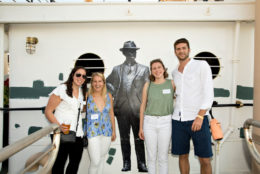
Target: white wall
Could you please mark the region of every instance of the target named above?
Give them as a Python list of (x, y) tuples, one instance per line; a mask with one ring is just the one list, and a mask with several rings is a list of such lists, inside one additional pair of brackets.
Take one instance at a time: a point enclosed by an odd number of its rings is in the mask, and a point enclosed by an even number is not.
[[(221, 58), (220, 62), (223, 67), (220, 72), (220, 76), (214, 80), (214, 87), (231, 90), (233, 41), (234, 37), (234, 29), (235, 23), (231, 22), (114, 22), (103, 23), (78, 23), (56, 24), (11, 24), (9, 32), (10, 68), (10, 87), (32, 87), (33, 81), (38, 80), (44, 81), (45, 86), (55, 86), (63, 82), (58, 79), (59, 73), (64, 73), (64, 79), (66, 79), (77, 58), (83, 54), (88, 53), (93, 53), (99, 55), (103, 60), (106, 68), (105, 72), (105, 76), (109, 75), (115, 65), (121, 64), (125, 58), (119, 50), (123, 45), (123, 41), (133, 40), (140, 49), (137, 53), (137, 62), (149, 66), (149, 62), (155, 58), (162, 58), (170, 73), (178, 63), (173, 50), (173, 42), (180, 37), (185, 37), (190, 41), (191, 49), (191, 57), (200, 52), (209, 51)], [(245, 152), (242, 141), (239, 137), (237, 128), (242, 127), (242, 124), (245, 119), (252, 116), (252, 108), (244, 108), (235, 110), (235, 130), (223, 147), (221, 151), (221, 160), (220, 169), (221, 173), (239, 173), (248, 172), (247, 157), (243, 152)], [(241, 61), (239, 64), (238, 79), (239, 84), (252, 87), (252, 71), (247, 68), (252, 68), (253, 60), (253, 23), (243, 23), (241, 26), (241, 39), (239, 53)], [(10, 138), (9, 142), (11, 143), (27, 135), (28, 128), (31, 126), (46, 126), (48, 123), (43, 114), (39, 111), (10, 112)], [(10, 159), (9, 168), (9, 173), (14, 174), (21, 170), (27, 158), (34, 153), (44, 149), (51, 142), (48, 136), (27, 149), (21, 152)], [(122, 158), (121, 154), (119, 133), (117, 131), (117, 140), (110, 146), (116, 148), (116, 153), (112, 165), (105, 164), (105, 174), (116, 173), (120, 173), (122, 165)], [(42, 97), (39, 99), (10, 99), (10, 107), (41, 107), (46, 105), (48, 98)], [(222, 122), (223, 130), (226, 131), (228, 127), (230, 108), (213, 108), (214, 115)], [(39, 42), (36, 46), (36, 53), (32, 55), (27, 54), (25, 50), (25, 42), (27, 36), (33, 36), (38, 38)], [(177, 159), (169, 154), (170, 174), (179, 173)], [(192, 173), (199, 173), (199, 167), (197, 159), (193, 157), (193, 149), (191, 152), (191, 169)], [(88, 162), (87, 154), (85, 151), (80, 168), (80, 174), (86, 173)], [(137, 173), (134, 146), (132, 143), (132, 172), (128, 173)], [(220, 103), (230, 103), (230, 98), (214, 98)], [(20, 125), (19, 129), (14, 127), (16, 123)], [(232, 162), (236, 159), (236, 163)]]

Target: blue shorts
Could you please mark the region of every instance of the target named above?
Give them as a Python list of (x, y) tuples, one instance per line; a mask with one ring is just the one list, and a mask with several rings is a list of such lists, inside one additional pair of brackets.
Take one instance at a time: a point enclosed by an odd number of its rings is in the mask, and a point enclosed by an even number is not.
[(213, 156), (212, 152), (211, 141), (211, 134), (209, 128), (209, 124), (207, 116), (205, 116), (203, 122), (201, 130), (195, 132), (191, 130), (192, 125), (193, 121), (185, 121), (183, 122), (175, 120), (172, 120), (172, 154), (177, 155), (181, 155), (188, 154), (190, 150), (190, 139), (192, 139), (194, 147), (195, 155), (202, 158), (208, 158)]

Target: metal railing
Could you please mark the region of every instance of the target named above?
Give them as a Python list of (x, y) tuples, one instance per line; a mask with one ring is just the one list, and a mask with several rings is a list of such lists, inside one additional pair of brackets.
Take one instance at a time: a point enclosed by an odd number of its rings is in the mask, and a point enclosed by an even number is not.
[(244, 123), (244, 133), (246, 141), (246, 143), (251, 154), (258, 164), (260, 164), (260, 155), (255, 145), (255, 143), (252, 137), (252, 132), (251, 127), (254, 126), (260, 128), (260, 122), (256, 120), (251, 119), (247, 119)]
[[(228, 104), (218, 104), (218, 102), (216, 101), (214, 101), (212, 107), (235, 107), (239, 108), (245, 106), (253, 106), (253, 103), (243, 103), (240, 101), (236, 101), (236, 103), (232, 104), (234, 103)], [(45, 106), (41, 107), (35, 107), (29, 108), (31, 107), (27, 108), (0, 108), (0, 111), (6, 112), (13, 111), (28, 111), (39, 110), (43, 111), (45, 110)]]
[(22, 139), (17, 141), (12, 144), (1, 149), (0, 150), (0, 162), (1, 162), (7, 159), (13, 155), (29, 146), (43, 137), (54, 131), (53, 142), (52, 146), (45, 152), (39, 157), (35, 160), (22, 171), (21, 174), (23, 174), (27, 172), (36, 164), (47, 155), (48, 155), (48, 159), (45, 165), (40, 169), (38, 173), (41, 174), (45, 174), (49, 172), (51, 170), (57, 156), (58, 150), (59, 150), (60, 140), (60, 130), (58, 125), (56, 124), (52, 124)]
[[(49, 149), (44, 153), (36, 160), (23, 171), (22, 173), (24, 173), (34, 166), (37, 163), (47, 155), (49, 156), (49, 159), (46, 165), (43, 166), (41, 171), (39, 171), (39, 173), (46, 174), (52, 167), (57, 155), (57, 153), (59, 149), (60, 137), (60, 133), (59, 126), (55, 124), (53, 124), (40, 130), (32, 134), (27, 137), (12, 144), (2, 149), (0, 149), (0, 162), (1, 162), (33, 143), (51, 132), (54, 131), (53, 143), (51, 148)], [(213, 107), (235, 107), (239, 108), (245, 106), (253, 106), (253, 104), (251, 103), (243, 103), (237, 100), (235, 104), (218, 104), (215, 100), (212, 106)], [(46, 107), (38, 107), (36, 108), (0, 108), (0, 111), (6, 112), (15, 111), (26, 111), (39, 110), (44, 111)], [(259, 165), (260, 163), (260, 157), (256, 155), (254, 156), (257, 156), (259, 160)], [(252, 141), (252, 138), (250, 137), (248, 141)], [(23, 145), (23, 147), (22, 148), (19, 146)], [(18, 144), (16, 146), (16, 143), (20, 143)], [(249, 128), (245, 128), (243, 129), (247, 129)], [(253, 145), (249, 145), (249, 147), (251, 146)], [(259, 125), (260, 127), (260, 122)], [(246, 132), (248, 131), (243, 131)]]

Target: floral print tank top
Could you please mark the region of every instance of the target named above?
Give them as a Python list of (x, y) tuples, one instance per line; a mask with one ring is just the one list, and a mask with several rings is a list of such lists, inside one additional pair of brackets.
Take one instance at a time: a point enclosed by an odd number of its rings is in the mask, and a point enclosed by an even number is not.
[(89, 138), (101, 135), (108, 136), (112, 136), (112, 127), (109, 113), (111, 105), (110, 99), (108, 94), (107, 92), (106, 99), (106, 103), (104, 109), (103, 107), (103, 111), (99, 111), (99, 110), (94, 100), (92, 95), (89, 95), (87, 102), (86, 121), (85, 119), (86, 124), (84, 124), (84, 131), (87, 137), (88, 138)]

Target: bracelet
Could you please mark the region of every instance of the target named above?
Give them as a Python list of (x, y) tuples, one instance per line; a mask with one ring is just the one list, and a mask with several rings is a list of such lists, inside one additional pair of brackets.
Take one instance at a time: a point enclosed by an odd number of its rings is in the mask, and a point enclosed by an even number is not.
[(197, 116), (197, 117), (203, 120), (204, 118), (204, 116), (198, 115)]

